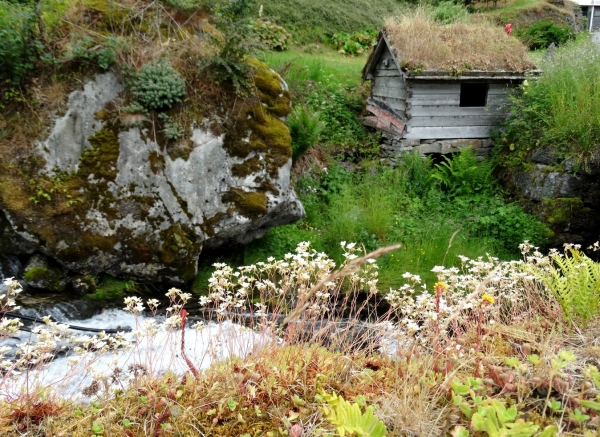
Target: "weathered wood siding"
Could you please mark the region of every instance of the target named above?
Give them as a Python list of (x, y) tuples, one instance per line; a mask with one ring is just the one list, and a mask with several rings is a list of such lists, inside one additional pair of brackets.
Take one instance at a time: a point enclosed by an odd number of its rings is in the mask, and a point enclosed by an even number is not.
[(460, 107), (460, 98), (461, 80), (451, 82), (445, 81), (428, 82), (408, 81), (406, 92), (406, 102), (407, 132), (404, 138), (411, 139), (439, 139), (462, 138), (488, 138), (490, 134), (490, 128), (497, 125), (501, 120), (501, 105), (508, 103), (508, 91), (517, 85), (508, 83), (490, 83), (487, 94), (486, 107)]
[(377, 100), (381, 100), (404, 117), (406, 116), (406, 103), (407, 87), (402, 74), (394, 61), (391, 53), (386, 46), (383, 50), (373, 70), (372, 89), (372, 97)]

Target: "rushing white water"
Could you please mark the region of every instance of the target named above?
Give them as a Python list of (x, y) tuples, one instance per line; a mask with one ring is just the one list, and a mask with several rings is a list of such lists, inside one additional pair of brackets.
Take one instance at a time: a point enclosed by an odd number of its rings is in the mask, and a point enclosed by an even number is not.
[[(53, 360), (40, 369), (27, 370), (14, 379), (6, 378), (0, 382), (0, 396), (10, 397), (25, 390), (32, 390), (38, 387), (48, 387), (61, 396), (70, 398), (83, 396), (81, 391), (94, 380), (102, 381), (101, 387), (116, 388), (126, 386), (135, 375), (141, 372), (157, 376), (169, 370), (181, 375), (190, 370), (181, 353), (181, 328), (164, 329), (164, 317), (137, 316), (119, 309), (110, 309), (88, 319), (68, 322), (78, 326), (108, 329), (129, 326), (134, 330), (122, 335), (133, 344), (131, 348), (121, 348), (107, 352), (86, 352), (82, 354), (69, 353)], [(263, 335), (242, 326), (227, 322), (219, 324), (210, 323), (199, 329), (193, 329), (188, 326), (185, 331), (185, 353), (197, 370), (206, 369), (210, 364), (234, 355), (244, 356), (251, 352), (256, 346), (272, 340), (267, 334)], [(19, 340), (11, 339), (3, 343), (3, 346), (37, 340), (34, 334), (22, 332)]]

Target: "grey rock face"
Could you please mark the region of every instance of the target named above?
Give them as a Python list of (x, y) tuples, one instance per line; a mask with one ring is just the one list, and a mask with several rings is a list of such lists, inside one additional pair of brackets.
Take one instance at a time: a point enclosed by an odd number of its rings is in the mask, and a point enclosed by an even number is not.
[[(198, 258), (204, 246), (214, 247), (225, 244), (246, 243), (263, 235), (271, 227), (296, 221), (304, 215), (304, 210), (290, 185), (291, 158), (281, 157), (274, 168), (272, 150), (253, 150), (243, 157), (229, 152), (226, 135), (215, 135), (198, 119), (187, 142), (191, 145), (190, 156), (173, 158), (143, 129), (116, 124), (98, 116), (124, 89), (114, 74), (109, 72), (98, 76), (81, 90), (70, 94), (68, 112), (56, 121), (48, 138), (38, 144), (38, 153), (46, 162), (39, 176), (47, 178), (58, 175), (75, 188), (59, 197), (26, 206), (17, 211), (6, 208), (0, 212), (0, 228), (5, 227), (8, 243), (0, 239), (0, 252), (23, 253), (42, 252), (70, 270), (83, 274), (106, 272), (114, 276), (126, 276), (143, 280), (179, 283), (194, 279)], [(232, 171), (252, 159), (253, 164), (251, 172)], [(269, 124), (287, 130), (280, 120), (267, 116)], [(249, 129), (246, 136), (258, 135)]]
[(600, 181), (597, 168), (593, 166), (588, 171), (574, 171), (573, 165), (567, 166), (571, 171), (557, 171), (555, 167), (540, 163), (556, 164), (557, 158), (552, 154), (542, 150), (534, 153), (531, 161), (538, 162), (531, 170), (506, 170), (503, 177), (510, 191), (522, 198), (527, 209), (536, 214), (547, 223), (554, 232), (553, 245), (560, 246), (564, 243), (581, 243), (585, 245), (589, 245), (600, 238)]
[(541, 201), (545, 198), (570, 197), (577, 197), (580, 193), (582, 186), (580, 177), (565, 173), (559, 173), (555, 171), (546, 171), (546, 166), (541, 164), (537, 164), (532, 171), (521, 171), (512, 173), (512, 181), (514, 185), (520, 188), (523, 196), (531, 200), (537, 201)]
[(0, 283), (8, 278), (15, 277), (19, 274), (21, 267), (21, 262), (16, 256), (12, 255), (0, 255)]
[(53, 265), (46, 256), (39, 254), (34, 254), (27, 263), (24, 269), (24, 276), (29, 287), (59, 292), (64, 290), (67, 282), (66, 277), (66, 272), (62, 269)]
[(123, 86), (112, 72), (108, 72), (96, 76), (95, 80), (87, 83), (82, 91), (75, 91), (69, 96), (68, 111), (64, 116), (56, 120), (54, 127), (47, 139), (39, 144), (40, 154), (46, 161), (46, 171), (51, 172), (58, 168), (64, 171), (72, 171), (76, 169), (80, 157), (83, 150), (91, 146), (88, 140), (100, 127), (100, 123), (95, 118), (95, 113), (103, 109), (105, 105), (116, 97), (123, 90)]

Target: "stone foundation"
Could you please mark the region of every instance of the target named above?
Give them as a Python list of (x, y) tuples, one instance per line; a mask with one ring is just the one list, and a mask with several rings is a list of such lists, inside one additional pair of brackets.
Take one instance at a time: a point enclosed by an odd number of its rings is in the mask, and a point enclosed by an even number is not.
[(471, 147), (477, 155), (478, 160), (482, 160), (490, 154), (492, 149), (492, 144), (490, 139), (454, 139), (450, 140), (446, 139), (442, 140), (430, 139), (405, 139), (394, 137), (388, 137), (384, 136), (381, 148), (382, 152), (381, 154), (383, 158), (388, 158), (393, 159), (401, 156), (405, 153), (410, 153), (414, 151), (418, 151), (423, 156), (434, 154), (450, 154), (458, 152), (461, 148)]

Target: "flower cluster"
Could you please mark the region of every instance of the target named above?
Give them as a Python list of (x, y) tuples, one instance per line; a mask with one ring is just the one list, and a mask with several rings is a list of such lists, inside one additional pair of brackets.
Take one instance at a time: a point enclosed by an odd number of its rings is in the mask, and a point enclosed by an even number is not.
[[(523, 294), (536, 283), (536, 278), (528, 267), (534, 265), (539, 268), (549, 264), (549, 257), (541, 254), (538, 249), (525, 242), (520, 246), (524, 260), (502, 262), (491, 256), (472, 259), (461, 256), (461, 268), (436, 266), (431, 270), (436, 273), (439, 282), (435, 284), (433, 290), (429, 290), (418, 275), (404, 273), (405, 284), (397, 289), (392, 289), (384, 296), (390, 304), (392, 312), (399, 321), (396, 336), (409, 343), (415, 340), (419, 343), (427, 344), (427, 336), (437, 332), (436, 327), (446, 320), (458, 324), (467, 324), (478, 316), (480, 310), (487, 323), (493, 323), (498, 319), (506, 320), (519, 312), (515, 309), (524, 304)], [(492, 305), (496, 306), (494, 311), (490, 310)]]
[[(303, 316), (312, 317), (321, 316), (331, 311), (340, 295), (342, 279), (327, 281), (337, 266), (333, 260), (323, 253), (319, 253), (310, 247), (310, 242), (301, 242), (293, 253), (286, 254), (282, 260), (269, 259), (265, 262), (259, 262), (253, 265), (235, 268), (220, 263), (214, 264), (215, 270), (209, 280), (209, 294), (200, 298), (200, 305), (204, 310), (212, 312), (221, 320), (250, 311), (265, 323), (267, 308), (273, 312), (286, 312), (300, 302), (308, 306)], [(372, 293), (377, 292), (377, 266), (374, 260), (370, 260), (347, 275), (350, 290), (365, 289)], [(339, 267), (343, 268), (346, 264), (358, 258), (362, 253), (355, 243), (342, 242), (341, 246), (344, 251), (345, 262)], [(317, 289), (312, 289), (321, 281), (326, 281)]]

